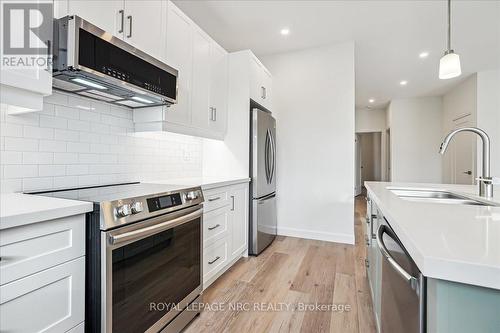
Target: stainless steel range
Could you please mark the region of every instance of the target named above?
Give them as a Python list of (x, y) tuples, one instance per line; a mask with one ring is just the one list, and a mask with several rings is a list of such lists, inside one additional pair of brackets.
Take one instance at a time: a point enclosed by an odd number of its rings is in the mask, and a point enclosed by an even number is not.
[(86, 332), (179, 332), (200, 312), (197, 303), (201, 302), (202, 282), (202, 209), (203, 196), (200, 187), (183, 188), (183, 186), (134, 183), (31, 193), (42, 195), (94, 202), (94, 211), (87, 214), (86, 275)]

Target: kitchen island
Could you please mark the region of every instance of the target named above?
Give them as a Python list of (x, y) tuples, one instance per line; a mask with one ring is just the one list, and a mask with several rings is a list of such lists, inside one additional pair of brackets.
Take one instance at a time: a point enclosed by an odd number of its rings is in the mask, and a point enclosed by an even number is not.
[[(423, 285), (416, 293), (422, 293), (422, 308), (424, 328), (428, 332), (500, 332), (500, 319), (498, 315), (500, 307), (500, 190), (496, 194), (496, 198), (486, 200), (477, 195), (477, 187), (472, 185), (419, 184), (403, 183), (367, 182), (368, 205), (367, 220), (367, 245), (372, 256), (367, 263), (375, 310), (379, 328), (384, 326), (383, 308), (388, 305), (386, 288), (383, 287), (386, 260), (380, 249), (377, 232), (381, 224), (388, 224), (406, 252), (421, 273)], [(416, 193), (431, 192), (455, 199), (441, 198), (437, 200), (406, 195), (410, 191)]]

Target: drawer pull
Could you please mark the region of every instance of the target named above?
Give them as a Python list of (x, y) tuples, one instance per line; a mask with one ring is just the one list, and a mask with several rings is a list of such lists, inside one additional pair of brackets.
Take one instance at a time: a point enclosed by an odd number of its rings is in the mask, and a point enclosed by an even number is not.
[(217, 197), (215, 198), (209, 198), (208, 201), (211, 202), (216, 201), (221, 199), (221, 197)]
[(367, 259), (365, 259), (365, 264), (366, 268), (369, 268), (369, 260)]
[(209, 266), (210, 265), (214, 263), (220, 259), (220, 256), (218, 256), (213, 260), (208, 262)]
[(221, 226), (219, 225), (221, 224), (216, 224), (215, 226), (209, 227), (208, 226), (208, 230), (213, 230)]

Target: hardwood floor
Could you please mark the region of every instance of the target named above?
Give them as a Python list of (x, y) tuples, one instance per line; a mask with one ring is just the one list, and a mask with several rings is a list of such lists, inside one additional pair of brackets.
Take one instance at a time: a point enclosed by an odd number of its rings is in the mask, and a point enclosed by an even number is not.
[[(272, 245), (259, 256), (241, 259), (204, 292), (205, 309), (187, 328), (185, 332), (314, 332), (354, 332), (367, 333), (376, 332), (371, 301), (364, 263), (366, 253), (363, 241), (363, 226), (366, 204), (363, 196), (355, 199), (355, 246), (321, 241), (279, 236)], [(322, 308), (313, 308), (316, 304), (325, 306)]]

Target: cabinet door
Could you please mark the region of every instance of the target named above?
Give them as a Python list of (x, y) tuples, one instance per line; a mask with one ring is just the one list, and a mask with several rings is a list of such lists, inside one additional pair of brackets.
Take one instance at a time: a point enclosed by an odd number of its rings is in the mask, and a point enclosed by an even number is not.
[(180, 124), (191, 124), (190, 94), (192, 66), (192, 38), (191, 29), (192, 23), (190, 19), (171, 2), (169, 0), (168, 4), (166, 61), (169, 65), (175, 68), (179, 71), (178, 79), (177, 104), (173, 105), (166, 109), (165, 120)]
[(223, 134), (226, 132), (227, 117), (228, 79), (228, 54), (224, 49), (214, 42), (211, 43), (210, 57), (211, 69), (210, 78), (210, 108), (209, 129), (215, 132)]
[(262, 103), (267, 109), (272, 110), (272, 77), (270, 73), (266, 69), (262, 67), (262, 99)]
[(137, 48), (162, 61), (165, 61), (165, 41), (166, 29), (167, 5), (166, 1), (158, 0), (136, 1), (126, 0), (125, 5), (124, 34), (124, 40)]
[(248, 209), (249, 205), (248, 196), (248, 186), (245, 184), (244, 186), (234, 187), (230, 192), (230, 199), (232, 200), (231, 211), (230, 210), (231, 216), (231, 257), (233, 258), (237, 256), (247, 249), (248, 239)]
[(125, 22), (124, 4), (124, 0), (91, 1), (86, 0), (68, 0), (68, 15), (75, 15), (79, 16), (100, 28), (121, 38), (123, 37), (124, 26)]
[(4, 285), (0, 287), (0, 332), (65, 332), (84, 321), (85, 287), (85, 257), (76, 259)]
[(210, 37), (200, 30), (196, 28), (193, 28), (193, 62), (191, 103), (192, 119), (192, 124), (196, 127), (207, 129), (210, 115), (209, 108), (209, 96), (210, 74), (210, 46), (211, 42)]
[(250, 61), (250, 97), (255, 101), (260, 104), (262, 104), (263, 98), (263, 84), (262, 80), (263, 78), (262, 71), (262, 67), (260, 63), (256, 57), (252, 55)]

